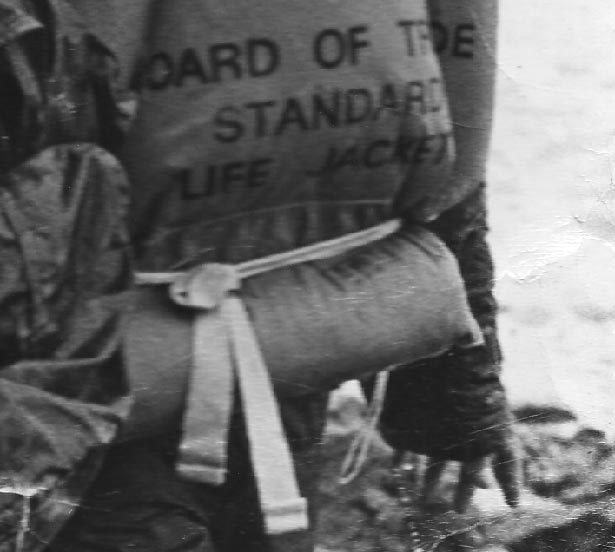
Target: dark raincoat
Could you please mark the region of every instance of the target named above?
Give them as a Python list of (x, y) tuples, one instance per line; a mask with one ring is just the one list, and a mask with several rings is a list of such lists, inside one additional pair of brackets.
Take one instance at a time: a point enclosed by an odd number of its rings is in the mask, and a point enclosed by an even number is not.
[[(131, 265), (127, 227), (128, 187), (124, 172), (113, 156), (99, 147), (104, 133), (98, 129), (99, 81), (97, 74), (103, 66), (105, 49), (82, 30), (70, 11), (52, 1), (53, 17), (38, 6), (38, 13), (28, 2), (1, 1), (0, 10), (0, 426), (0, 551), (40, 550), (49, 542), (78, 503), (104, 457), (103, 445), (110, 442), (128, 411), (129, 404), (118, 339), (120, 294), (130, 283)], [(39, 19), (53, 19), (55, 29), (61, 30), (62, 40), (52, 41)]]

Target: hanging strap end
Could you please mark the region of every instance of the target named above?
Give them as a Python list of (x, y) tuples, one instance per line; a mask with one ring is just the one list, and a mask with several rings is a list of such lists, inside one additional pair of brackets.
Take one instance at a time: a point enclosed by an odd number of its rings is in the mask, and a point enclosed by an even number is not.
[(307, 530), (309, 526), (307, 506), (307, 500), (298, 496), (296, 499), (292, 499), (284, 502), (279, 502), (275, 504), (263, 504), (262, 509), (265, 520), (267, 533), (270, 535), (277, 535), (297, 531)]
[(227, 476), (227, 472), (226, 468), (222, 467), (207, 466), (202, 463), (179, 461), (176, 465), (176, 472), (180, 478), (196, 483), (205, 484), (216, 486), (219, 486), (225, 483)]

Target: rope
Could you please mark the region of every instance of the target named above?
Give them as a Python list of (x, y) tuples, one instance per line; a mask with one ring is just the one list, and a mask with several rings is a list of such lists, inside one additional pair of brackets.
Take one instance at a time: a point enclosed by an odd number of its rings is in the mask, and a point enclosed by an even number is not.
[(383, 407), (389, 374), (389, 371), (385, 370), (378, 374), (372, 399), (367, 411), (364, 423), (354, 437), (342, 463), (339, 479), (340, 484), (344, 485), (349, 483), (355, 479), (360, 473), (364, 465), (375, 434)]

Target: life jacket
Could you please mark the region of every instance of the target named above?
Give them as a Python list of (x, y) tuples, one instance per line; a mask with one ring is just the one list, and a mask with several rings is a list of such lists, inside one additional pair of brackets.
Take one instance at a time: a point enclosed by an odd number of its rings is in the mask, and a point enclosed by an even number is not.
[[(328, 389), (341, 381), (419, 357), (438, 354), (465, 339), (467, 345), (477, 338), (477, 327), (469, 313), (456, 264), (441, 242), (421, 228), (388, 233), (375, 240), (370, 234), (452, 186), (453, 134), (444, 84), (433, 45), (425, 2), (325, 0), (304, 3), (206, 0), (202, 2), (136, 0), (125, 7), (116, 0), (94, 3), (74, 0), (90, 18), (112, 6), (123, 21), (105, 24), (117, 50), (123, 85), (137, 93), (139, 109), (120, 155), (132, 182), (132, 234), (140, 278), (148, 287), (136, 292), (136, 311), (125, 332), (137, 405), (137, 422), (164, 428), (180, 419), (184, 433), (178, 456), (178, 471), (189, 479), (215, 485), (224, 481), (226, 436), (236, 377), (240, 390), (257, 481), (268, 531), (276, 533), (305, 527), (305, 506), (285, 481), (293, 478), (277, 416), (271, 382), (278, 392), (302, 394), (307, 389)], [(346, 236), (359, 236), (358, 246), (333, 253)], [(318, 256), (322, 242), (331, 255)], [(305, 256), (289, 261), (295, 251), (303, 251)], [(301, 351), (301, 362), (292, 362), (295, 352)], [(397, 328), (395, 336), (383, 328)]]

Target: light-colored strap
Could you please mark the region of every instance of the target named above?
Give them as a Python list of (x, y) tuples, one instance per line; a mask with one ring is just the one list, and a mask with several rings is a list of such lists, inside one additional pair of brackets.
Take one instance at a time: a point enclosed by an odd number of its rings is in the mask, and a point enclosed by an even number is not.
[(321, 241), (314, 244), (289, 251), (240, 263), (237, 268), (241, 279), (278, 269), (307, 262), (328, 258), (335, 256), (384, 238), (399, 230), (401, 223), (399, 219), (393, 219), (357, 232), (347, 234), (333, 239)]
[(307, 502), (300, 496), (290, 451), (282, 427), (278, 408), (267, 369), (246, 309), (241, 300), (236, 297), (230, 297), (223, 302), (222, 308), (232, 335), (231, 341), (234, 354), (254, 473), (266, 527), (267, 534), (278, 534), (308, 528)]
[(186, 408), (184, 412), (183, 435), (176, 465), (179, 474), (193, 481), (218, 485), (226, 480), (228, 432), (233, 401), (234, 375), (238, 380), (253, 468), (266, 528), (270, 535), (308, 528), (307, 505), (298, 490), (291, 455), (284, 434), (269, 375), (246, 310), (241, 299), (230, 294), (240, 286), (233, 266), (212, 264), (183, 275), (174, 281), (170, 289), (171, 298), (178, 304), (198, 309), (195, 317), (193, 335), (193, 367)]
[(227, 444), (233, 398), (234, 372), (227, 327), (219, 309), (212, 311), (200, 311), (195, 314), (193, 334), (193, 366), (182, 427), (183, 434), (176, 463), (178, 474), (185, 478), (196, 482), (215, 485), (220, 485), (225, 482), (227, 473)]
[[(276, 269), (287, 267), (305, 262), (318, 260), (335, 256), (386, 237), (399, 230), (401, 224), (399, 219), (393, 219), (378, 225), (333, 239), (323, 241), (307, 246), (234, 265), (237, 276), (241, 280)], [(138, 272), (135, 276), (136, 285), (157, 285), (172, 284), (184, 276), (185, 272)], [(196, 268), (197, 272), (211, 264), (206, 264)]]
[(219, 485), (225, 483), (227, 472), (227, 455), (228, 433), (232, 408), (235, 371), (227, 319), (223, 316), (221, 307), (230, 291), (238, 289), (240, 284), (235, 269), (231, 265), (209, 264), (181, 275), (171, 285), (169, 291), (171, 298), (176, 304), (196, 309), (193, 325), (192, 364), (191, 377), (182, 427), (183, 434), (175, 467), (181, 476), (200, 483)]

